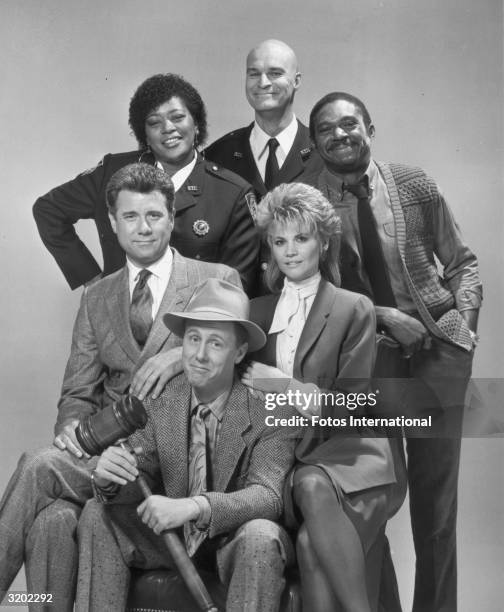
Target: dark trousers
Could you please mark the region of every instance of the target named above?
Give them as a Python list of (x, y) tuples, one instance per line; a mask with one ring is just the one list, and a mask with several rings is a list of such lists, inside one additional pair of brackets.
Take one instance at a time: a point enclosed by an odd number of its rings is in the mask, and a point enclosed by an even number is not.
[[(407, 457), (407, 472), (410, 500), (410, 514), (416, 557), (416, 568), (413, 612), (455, 612), (457, 608), (456, 522), (457, 510), (457, 491), (464, 399), (472, 368), (472, 354), (433, 337), (431, 350), (421, 350), (409, 359), (402, 358), (401, 350), (379, 345), (375, 374), (375, 386), (380, 389), (381, 402), (378, 412), (387, 416), (432, 417), (432, 427), (404, 429)], [(388, 545), (384, 557), (380, 601), (381, 609), (390, 612), (401, 610), (396, 580)]]

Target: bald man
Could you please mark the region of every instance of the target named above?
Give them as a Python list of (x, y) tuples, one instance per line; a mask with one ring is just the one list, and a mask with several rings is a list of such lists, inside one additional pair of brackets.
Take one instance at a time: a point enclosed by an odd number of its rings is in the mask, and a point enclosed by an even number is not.
[(267, 40), (260, 43), (249, 52), (246, 62), (246, 97), (255, 114), (255, 120), (249, 126), (235, 130), (222, 137), (207, 148), (205, 154), (207, 158), (233, 171), (245, 179), (254, 187), (258, 199), (274, 187), (281, 183), (295, 181), (309, 164), (318, 163), (322, 170), (322, 164), (318, 155), (312, 148), (307, 127), (297, 120), (293, 110), (294, 96), (302, 81), (295, 52), (286, 44), (278, 40)]
[[(322, 170), (323, 164), (319, 155), (312, 146), (308, 128), (296, 119), (293, 108), (295, 94), (301, 83), (301, 77), (295, 52), (282, 41), (270, 39), (262, 42), (251, 50), (246, 58), (246, 97), (254, 112), (254, 122), (246, 127), (235, 130), (225, 135), (204, 150), (206, 158), (236, 173), (253, 186), (258, 200), (278, 184), (295, 182), (304, 171), (317, 173)], [(268, 292), (262, 279), (269, 257), (269, 248), (263, 243), (260, 254), (260, 267), (256, 286), (248, 295), (260, 295)]]

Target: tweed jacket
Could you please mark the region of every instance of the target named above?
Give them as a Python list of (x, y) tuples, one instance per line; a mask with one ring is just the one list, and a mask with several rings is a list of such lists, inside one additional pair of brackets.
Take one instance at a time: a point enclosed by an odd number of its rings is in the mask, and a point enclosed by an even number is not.
[[(375, 350), (375, 319), (373, 305), (367, 297), (338, 288), (322, 279), (302, 332), (295, 355), (293, 374), (294, 378), (304, 383), (314, 383), (322, 390), (368, 393), (374, 364)], [(297, 460), (307, 463), (323, 464), (329, 469), (345, 492), (354, 492), (396, 481), (392, 457), (388, 440), (384, 438), (349, 436), (337, 427), (324, 428), (322, 432), (313, 427), (309, 427), (296, 451)], [(277, 294), (264, 296), (252, 300), (250, 318), (268, 333), (279, 297)], [(252, 356), (255, 360), (276, 366), (276, 334), (269, 334), (266, 346)], [(326, 404), (322, 408), (322, 416), (349, 417), (349, 411)]]
[[(206, 148), (204, 153), (207, 158), (238, 174), (253, 186), (258, 199), (265, 195), (267, 191), (256, 165), (250, 146), (249, 138), (254, 124), (252, 122), (249, 126), (235, 130), (223, 136)], [(298, 129), (295, 139), (286, 159), (279, 172), (277, 184), (294, 182), (305, 171), (315, 172), (322, 169), (323, 165), (320, 156), (312, 147), (308, 128), (298, 120)]]
[[(375, 162), (388, 190), (394, 221), (395, 236), (406, 282), (421, 319), (427, 328), (433, 335), (467, 350), (472, 350), (472, 344), (467, 326), (459, 312), (465, 309), (477, 309), (481, 306), (482, 293), (476, 257), (462, 239), (460, 231), (447, 204), (434, 181), (419, 168), (396, 164)], [(345, 240), (345, 227), (343, 233), (341, 262), (342, 285), (349, 289), (359, 291), (368, 283), (357, 277), (355, 262), (360, 256)], [(323, 179), (321, 172), (307, 174), (303, 177), (304, 181), (317, 187), (330, 198), (337, 211), (339, 204), (336, 198), (332, 197)], [(443, 265), (443, 276), (439, 276), (436, 259)]]
[(222, 278), (239, 285), (238, 273), (224, 265), (204, 263), (185, 258), (174, 250), (173, 266), (171, 276), (145, 346), (141, 351), (132, 335), (129, 320), (130, 299), (127, 267), (96, 282), (84, 291), (74, 326), (70, 356), (65, 371), (55, 429), (58, 433), (63, 425), (70, 420), (92, 414), (121, 397), (127, 390), (135, 371), (150, 357), (162, 351), (166, 351), (181, 344), (181, 339), (169, 331), (163, 323), (162, 316), (166, 311), (180, 311), (184, 310), (197, 284), (210, 277)]
[[(294, 451), (299, 432), (295, 427), (266, 427), (264, 401), (251, 396), (244, 385), (236, 379), (230, 392), (218, 437), (213, 470), (213, 491), (204, 493), (211, 506), (211, 519), (208, 530), (209, 538), (234, 531), (245, 522), (258, 518), (277, 520), (282, 513), (282, 489), (286, 476), (294, 462)], [(188, 493), (188, 450), (189, 444), (191, 388), (184, 373), (170, 381), (158, 399), (144, 402), (149, 418), (145, 429), (132, 435), (129, 440), (132, 447), (141, 446), (144, 452), (139, 459), (139, 469), (154, 484), (161, 479), (165, 495), (174, 498), (186, 497)], [(136, 483), (125, 485), (111, 503), (132, 503), (139, 492)], [(280, 409), (278, 416), (287, 418), (293, 414), (287, 409)]]
[[(259, 239), (250, 211), (255, 209), (255, 197), (250, 186), (238, 176), (227, 170), (204, 160), (199, 154), (196, 164), (191, 174), (175, 195), (175, 220), (170, 242), (183, 256), (209, 262), (223, 263), (237, 269), (241, 276), (245, 291), (255, 280), (257, 274)], [(155, 160), (152, 154), (133, 151), (128, 153), (107, 154), (96, 167), (55, 188), (35, 202), (33, 212), (41, 238), (61, 269), (67, 281), (72, 289), (87, 282), (100, 273), (100, 267), (84, 243), (79, 238), (73, 225), (80, 219), (93, 219), (97, 228), (104, 261), (103, 276), (119, 270), (124, 264), (125, 257), (110, 224), (105, 198), (106, 186), (113, 173), (126, 165), (140, 161), (153, 164)]]

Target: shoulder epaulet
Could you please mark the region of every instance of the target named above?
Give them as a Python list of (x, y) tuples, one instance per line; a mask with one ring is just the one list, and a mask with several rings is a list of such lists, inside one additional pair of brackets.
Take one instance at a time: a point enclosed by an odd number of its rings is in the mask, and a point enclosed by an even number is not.
[(245, 187), (249, 185), (244, 179), (237, 174), (220, 165), (208, 160), (205, 160), (205, 168), (207, 172), (211, 174), (238, 186), (241, 188)]
[(250, 126), (244, 126), (246, 127), (239, 128), (225, 134), (216, 140), (207, 147), (209, 149), (219, 144), (233, 139), (241, 136)]
[(94, 166), (80, 173), (79, 176), (84, 176), (93, 173), (96, 169), (101, 167), (110, 163), (120, 163), (120, 165), (125, 165), (129, 163), (134, 163), (140, 161), (141, 154), (143, 153), (137, 150), (135, 151), (124, 152), (118, 153), (108, 153), (102, 157), (102, 159)]

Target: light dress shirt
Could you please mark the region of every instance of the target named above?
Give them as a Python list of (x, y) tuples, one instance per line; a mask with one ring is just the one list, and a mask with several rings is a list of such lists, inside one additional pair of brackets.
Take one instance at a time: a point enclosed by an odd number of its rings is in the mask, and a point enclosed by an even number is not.
[[(146, 267), (151, 273), (147, 281), (150, 290), (153, 298), (152, 307), (152, 320), (154, 320), (158, 311), (164, 294), (171, 275), (173, 263), (173, 255), (171, 249), (167, 248), (165, 254), (158, 260), (154, 263)], [(126, 262), (128, 270), (129, 280), (129, 291), (131, 300), (134, 288), (138, 280), (139, 273), (143, 268), (137, 266), (127, 258)]]
[[(370, 206), (376, 222), (377, 230), (386, 264), (388, 269), (391, 287), (398, 309), (407, 313), (415, 313), (417, 309), (408, 288), (397, 244), (395, 226), (390, 199), (386, 185), (375, 163), (371, 161), (365, 173), (368, 177), (370, 193)], [(341, 218), (345, 237), (358, 253), (362, 254), (362, 242), (359, 229), (358, 218), (358, 200), (356, 196), (343, 188), (343, 181), (325, 168), (321, 175), (321, 179), (327, 191), (328, 198), (335, 206), (337, 212)], [(367, 279), (367, 275), (360, 260), (359, 276)]]
[(282, 292), (277, 304), (270, 329), (269, 334), (277, 333), (276, 352), (276, 359), (277, 367), (290, 377), (293, 375), (294, 359), (299, 340), (309, 312), (311, 308), (321, 280), (320, 272), (317, 273), (305, 280), (298, 282), (291, 281), (285, 278)]
[[(256, 164), (262, 179), (265, 179), (266, 164), (269, 153), (268, 142), (272, 137), (265, 132), (255, 121), (254, 125), (250, 134), (249, 141), (252, 153)], [(287, 127), (274, 137), (278, 141), (279, 145), (276, 150), (276, 156), (279, 169), (282, 167), (293, 145), (298, 129), (298, 123), (294, 114), (292, 120)]]
[[(194, 169), (197, 161), (197, 156), (198, 155), (194, 154), (193, 160), (188, 164), (176, 172), (170, 177), (173, 183), (175, 192), (176, 193), (181, 187), (188, 178)], [(162, 164), (157, 160), (155, 166), (160, 169), (164, 171)]]

